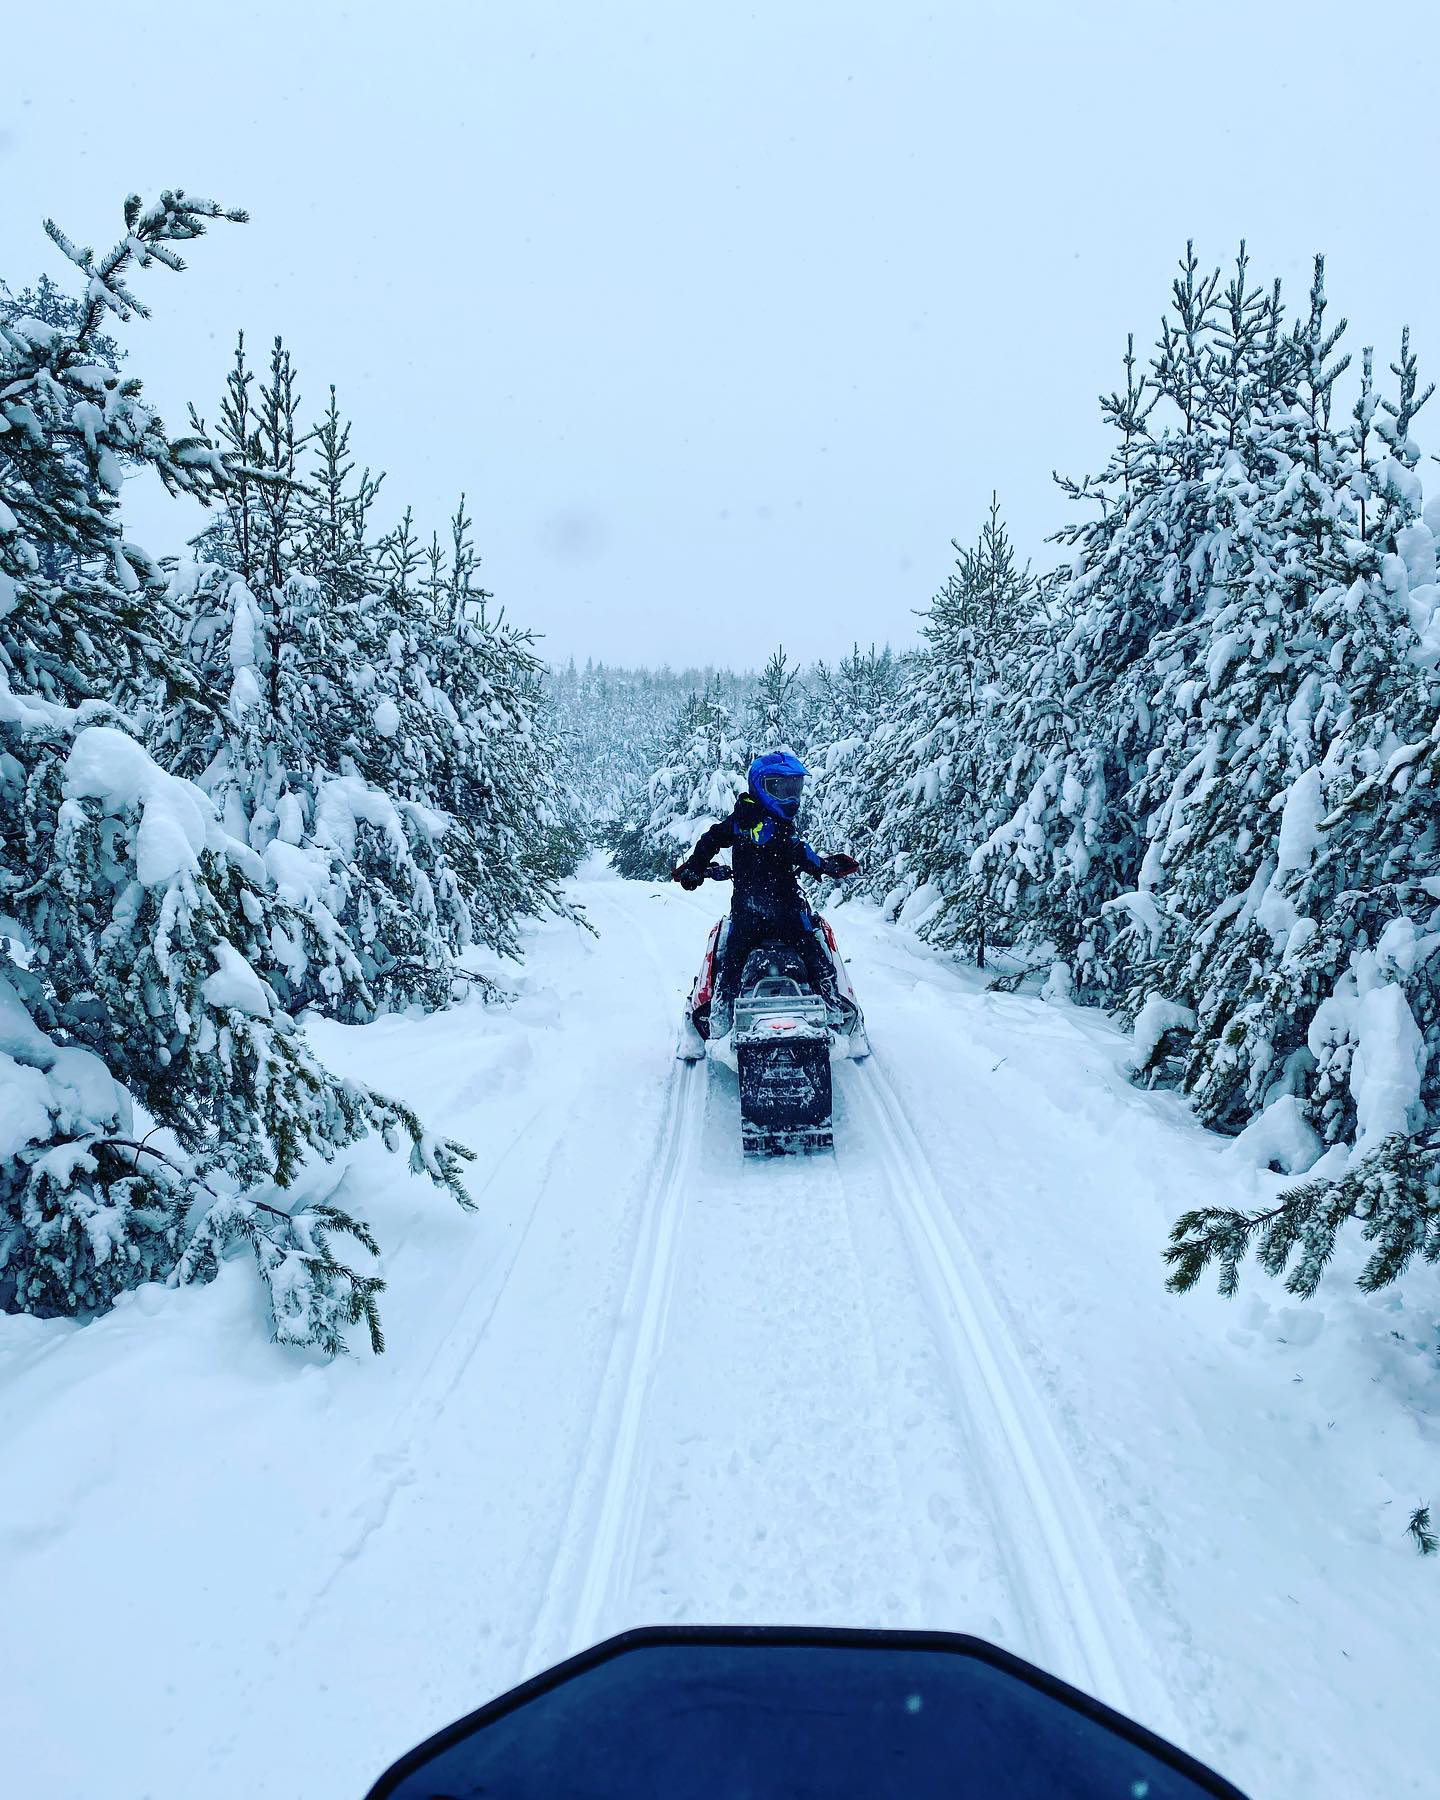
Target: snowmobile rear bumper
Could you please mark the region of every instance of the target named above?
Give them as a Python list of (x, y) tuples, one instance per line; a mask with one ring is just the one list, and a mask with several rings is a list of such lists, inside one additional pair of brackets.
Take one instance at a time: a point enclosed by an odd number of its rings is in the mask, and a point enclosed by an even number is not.
[[(734, 1032), (718, 1039), (703, 1039), (687, 1021), (682, 1023), (676, 1055), (684, 1061), (698, 1061), (706, 1058), (719, 1063), (739, 1075), (738, 1046)], [(827, 1028), (825, 1035), (828, 1059), (832, 1065), (861, 1060), (870, 1053), (870, 1047), (862, 1024), (852, 1030), (838, 1032)]]

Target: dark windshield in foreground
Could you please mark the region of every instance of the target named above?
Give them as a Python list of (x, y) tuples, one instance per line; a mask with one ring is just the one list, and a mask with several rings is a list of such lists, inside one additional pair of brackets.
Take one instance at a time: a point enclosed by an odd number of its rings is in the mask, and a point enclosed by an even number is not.
[(1236, 1796), (1237, 1790), (1120, 1716), (980, 1641), (934, 1634), (669, 1632), (630, 1633), (505, 1697), (415, 1751), (377, 1784), (370, 1800), (484, 1796), (489, 1800), (615, 1800), (662, 1795), (675, 1800), (743, 1800), (764, 1795), (866, 1800), (889, 1795), (954, 1800), (1195, 1800), (1202, 1795)]

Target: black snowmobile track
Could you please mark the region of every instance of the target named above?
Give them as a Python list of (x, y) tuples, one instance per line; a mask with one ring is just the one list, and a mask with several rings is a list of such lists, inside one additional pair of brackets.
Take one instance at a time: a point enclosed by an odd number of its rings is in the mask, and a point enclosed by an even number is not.
[(737, 1051), (743, 1147), (747, 1154), (776, 1155), (823, 1149), (832, 1147), (832, 1087), (828, 1040), (820, 1037), (782, 1043), (739, 1046)]

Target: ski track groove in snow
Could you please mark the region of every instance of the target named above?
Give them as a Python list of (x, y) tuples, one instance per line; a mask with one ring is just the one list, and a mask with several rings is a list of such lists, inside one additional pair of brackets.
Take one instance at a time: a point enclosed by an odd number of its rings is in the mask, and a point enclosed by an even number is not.
[(1009, 1525), (1008, 1542), (999, 1546), (1035, 1642), (1029, 1652), (1072, 1681), (1163, 1732), (1176, 1730), (1169, 1695), (1149, 1673), (1152, 1657), (1091, 1518), (1071, 1464), (1022, 1363), (913, 1127), (890, 1081), (873, 1055), (855, 1069), (851, 1092), (858, 1092), (885, 1149), (879, 1161), (916, 1269), (918, 1287), (943, 1343), (961, 1414), (978, 1433), (988, 1466), (977, 1474), (993, 1487), (997, 1524)]
[(857, 1620), (918, 1624), (922, 1562), (898, 1464), (896, 1439), (877, 1365), (876, 1324), (834, 1157), (744, 1159), (739, 1151), (738, 1099), (731, 1071), (715, 1068), (677, 1267), (672, 1329), (648, 1404), (641, 1560), (626, 1602), (607, 1622), (848, 1623)]
[[(524, 1673), (546, 1667), (598, 1640), (605, 1620), (630, 1587), (637, 1557), (643, 1493), (639, 1470), (646, 1402), (661, 1355), (674, 1280), (687, 1174), (703, 1118), (707, 1065), (677, 1062), (673, 1067), (644, 1202), (640, 1234), (617, 1330), (611, 1345), (595, 1415), (582, 1456), (566, 1520), (532, 1632)], [(662, 994), (669, 976), (653, 946), (647, 922), (606, 891), (653, 968)]]
[[(380, 1481), (362, 1503), (354, 1534), (339, 1548), (296, 1619), (295, 1634), (302, 1637), (346, 1571), (355, 1566), (377, 1532), (384, 1527), (398, 1493), (416, 1480), (417, 1445), (427, 1429), (436, 1429), (482, 1346), (529, 1240), (564, 1145), (565, 1124), (586, 1074), (580, 1069), (560, 1094), (553, 1094), (532, 1110), (499, 1152), (482, 1185), (471, 1196), (478, 1207), (515, 1152), (524, 1142), (548, 1139), (548, 1147), (537, 1170), (522, 1225), (511, 1237), (505, 1253), (475, 1282), (472, 1257), (465, 1259), (434, 1313), (446, 1321), (417, 1379), (410, 1385), (365, 1466)], [(641, 943), (660, 983), (664, 980), (664, 968), (630, 910), (606, 884), (594, 890), (611, 904)]]

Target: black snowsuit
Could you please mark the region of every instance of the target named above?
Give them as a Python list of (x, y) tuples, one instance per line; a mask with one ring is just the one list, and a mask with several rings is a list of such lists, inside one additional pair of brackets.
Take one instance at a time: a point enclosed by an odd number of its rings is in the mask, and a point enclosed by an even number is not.
[(821, 876), (825, 871), (820, 857), (797, 833), (793, 823), (775, 818), (747, 792), (740, 796), (731, 815), (710, 828), (699, 838), (686, 865), (701, 872), (718, 852), (729, 848), (734, 879), (730, 924), (719, 971), (717, 998), (733, 1004), (748, 953), (763, 941), (780, 941), (794, 946), (801, 952), (811, 984), (830, 1003), (838, 1001), (833, 966), (820, 942), (816, 924), (798, 889), (797, 873)]

